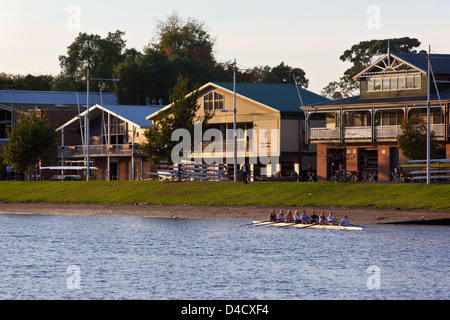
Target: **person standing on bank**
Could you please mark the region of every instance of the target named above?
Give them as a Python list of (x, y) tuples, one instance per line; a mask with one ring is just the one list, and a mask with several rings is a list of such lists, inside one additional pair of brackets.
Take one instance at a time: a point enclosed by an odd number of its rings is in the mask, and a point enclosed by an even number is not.
[(7, 167), (7, 181), (10, 181), (12, 177), (13, 169), (9, 164)]
[(243, 176), (244, 184), (248, 184), (248, 181), (249, 169), (247, 164), (244, 164), (242, 169), (243, 171)]

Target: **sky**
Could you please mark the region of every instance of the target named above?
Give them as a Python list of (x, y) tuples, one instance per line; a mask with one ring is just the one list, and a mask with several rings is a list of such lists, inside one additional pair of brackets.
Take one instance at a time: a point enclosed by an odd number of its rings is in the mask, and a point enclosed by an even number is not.
[(430, 44), (433, 52), (450, 54), (449, 25), (450, 8), (448, 0), (369, 0), (343, 0), (339, 1), (317, 0), (193, 0), (151, 0), (147, 1), (127, 0), (68, 1), (64, 0), (0, 0), (0, 72), (15, 74), (58, 74), (60, 70), (58, 56), (66, 54), (67, 48), (81, 31), (106, 37), (108, 32), (118, 30), (125, 32), (126, 47), (141, 50), (155, 37), (156, 23), (176, 11), (182, 18), (194, 18), (204, 23), (211, 36), (216, 39), (215, 56), (219, 62), (236, 60), (240, 68), (251, 68), (257, 66), (276, 66), (283, 62), (289, 66), (302, 68), (310, 81), (309, 90), (318, 93), (330, 82), (339, 80), (350, 64), (339, 59), (343, 52), (361, 41), (402, 37), (406, 36), (419, 39), (422, 43), (420, 50), (427, 50)]

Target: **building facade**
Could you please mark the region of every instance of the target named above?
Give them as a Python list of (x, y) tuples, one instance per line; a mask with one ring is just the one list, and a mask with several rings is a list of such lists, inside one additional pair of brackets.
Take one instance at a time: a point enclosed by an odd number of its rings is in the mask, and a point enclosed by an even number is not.
[(430, 127), (439, 141), (438, 158), (450, 158), (449, 129), (450, 81), (450, 55), (431, 54), (430, 59), (433, 73), (430, 79), (428, 73), (428, 54), (394, 53), (389, 52), (353, 78), (360, 82), (360, 96), (311, 105), (305, 108), (307, 120), (307, 141), (317, 144), (317, 173), (319, 182), (329, 180), (332, 175), (332, 169), (341, 166), (350, 171), (358, 171), (362, 180), (370, 176), (379, 181), (391, 181), (394, 169), (400, 164), (406, 164), (408, 160), (402, 154), (397, 145), (397, 138), (401, 133), (401, 122), (415, 115), (427, 121), (428, 88), (430, 89), (431, 113)]
[[(276, 174), (280, 176), (289, 176), (294, 172), (300, 173), (302, 170), (306, 170), (309, 164), (315, 165), (315, 147), (305, 143), (305, 117), (301, 105), (329, 101), (324, 97), (291, 84), (269, 84), (237, 83), (236, 88), (236, 117), (237, 141), (239, 157), (238, 164), (249, 163), (254, 175), (267, 177)], [(213, 163), (209, 157), (214, 157), (223, 164), (234, 165), (234, 153), (233, 131), (234, 123), (234, 96), (233, 83), (207, 83), (199, 89), (198, 101), (199, 109), (197, 113), (197, 117), (203, 117), (206, 112), (212, 112), (213, 116), (208, 123), (210, 129), (214, 129), (223, 139), (218, 160), (215, 153), (205, 152), (213, 143), (205, 139), (200, 157), (204, 162)], [(269, 154), (278, 158), (277, 163), (273, 162), (266, 164), (258, 158), (252, 162), (256, 151), (258, 156)], [(171, 107), (170, 105), (159, 112), (166, 112)], [(146, 118), (150, 121), (156, 114)], [(192, 158), (200, 156), (194, 152)], [(253, 139), (251, 143), (250, 134)]]
[[(8, 144), (7, 131), (9, 126), (14, 126), (15, 122), (18, 118), (20, 112), (36, 112), (41, 113), (45, 111), (49, 120), (58, 127), (86, 109), (86, 105), (87, 97), (86, 93), (51, 91), (4, 90), (0, 90), (0, 154), (4, 145)], [(91, 92), (89, 95), (89, 105), (105, 103), (111, 105), (117, 105), (117, 99), (114, 93)], [(0, 180), (5, 178), (6, 174), (6, 166), (0, 163)], [(49, 164), (57, 162), (56, 154), (52, 155)], [(23, 177), (21, 173), (17, 173), (15, 178)], [(44, 171), (42, 179), (48, 178)], [(48, 165), (42, 162), (43, 166)]]
[(76, 116), (57, 129), (62, 132), (61, 144), (58, 149), (58, 160), (60, 166), (77, 164), (86, 167), (88, 154), (90, 159), (89, 166), (96, 169), (90, 170), (90, 180), (141, 180), (149, 178), (150, 165), (138, 147), (145, 140), (144, 131), (151, 126), (151, 121), (146, 120), (147, 116), (159, 110), (162, 106), (137, 106), (115, 105), (105, 106), (95, 105), (89, 108), (89, 116), (87, 110)]

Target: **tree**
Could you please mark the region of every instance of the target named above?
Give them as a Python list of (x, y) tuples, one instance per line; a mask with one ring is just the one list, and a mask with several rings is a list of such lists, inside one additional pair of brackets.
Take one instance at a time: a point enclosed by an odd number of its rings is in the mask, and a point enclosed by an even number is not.
[[(109, 79), (114, 77), (115, 67), (124, 60), (124, 51), (126, 42), (122, 38), (125, 33), (118, 30), (113, 33), (109, 32), (107, 38), (102, 38), (98, 35), (84, 33), (80, 33), (73, 43), (68, 47), (66, 56), (59, 56), (61, 71), (62, 80), (73, 82), (80, 82), (85, 81), (87, 74), (87, 70), (89, 67), (90, 77), (101, 78), (107, 78)], [(112, 91), (114, 85), (110, 82), (104, 83), (93, 81), (91, 90), (98, 90), (100, 85), (106, 86), (101, 89)], [(59, 81), (60, 88), (65, 81)]]
[(189, 79), (185, 77), (180, 76), (175, 86), (171, 92), (170, 99), (172, 103), (171, 108), (167, 112), (161, 112), (158, 116), (153, 119), (153, 123), (151, 128), (146, 130), (144, 134), (146, 138), (147, 142), (141, 145), (140, 149), (153, 165), (157, 165), (163, 162), (172, 163), (171, 158), (172, 149), (179, 143), (175, 141), (171, 141), (172, 133), (177, 129), (186, 129), (191, 133), (191, 137), (194, 138), (194, 121), (202, 121), (202, 127), (205, 128), (208, 121), (211, 117), (210, 113), (201, 118), (196, 118), (196, 113), (200, 106), (197, 104), (198, 94), (197, 90), (188, 95), (190, 90)]
[(116, 66), (116, 76), (122, 80), (116, 87), (116, 93), (120, 104), (145, 104), (148, 99), (169, 101), (170, 91), (176, 84), (179, 75), (188, 75), (193, 83), (206, 83), (212, 81), (223, 81), (225, 73), (221, 64), (216, 63), (213, 53), (214, 42), (208, 33), (204, 24), (192, 18), (183, 19), (175, 12), (164, 21), (158, 21), (156, 36), (150, 44), (144, 49), (143, 54), (128, 57)]
[(363, 41), (354, 45), (343, 53), (340, 58), (343, 62), (348, 62), (353, 63), (351, 67), (345, 71), (343, 77), (340, 78), (339, 82), (331, 82), (323, 89), (321, 94), (329, 98), (344, 98), (356, 95), (359, 88), (358, 82), (353, 80), (353, 77), (370, 65), (377, 59), (388, 51), (388, 46), (391, 52), (405, 53), (410, 52), (416, 52), (415, 48), (419, 47), (421, 43), (415, 38), (404, 37), (403, 38)]
[(51, 123), (48, 119), (45, 112), (41, 115), (36, 112), (29, 115), (21, 112), (15, 127), (9, 130), (7, 134), (9, 141), (5, 148), (3, 153), (4, 163), (12, 166), (16, 171), (27, 172), (36, 172), (40, 161), (45, 161), (51, 153), (52, 149), (56, 147), (56, 143), (61, 133), (56, 131), (56, 126)]
[[(401, 126), (403, 133), (397, 138), (398, 146), (406, 157), (412, 160), (422, 160), (427, 158), (427, 126), (426, 122), (422, 119), (416, 116), (412, 116), (410, 119), (403, 121)], [(438, 141), (436, 140), (434, 131), (432, 131), (430, 136), (431, 140), (431, 156), (433, 159), (436, 155), (436, 149), (438, 146)]]
[(32, 90), (47, 91), (51, 90), (54, 77), (50, 75), (42, 75), (34, 76), (30, 74), (25, 76), (21, 75), (13, 75), (4, 73), (0, 73), (0, 89)]
[(204, 63), (214, 66), (215, 64), (215, 60), (213, 54), (213, 49), (215, 42), (211, 37), (206, 28), (204, 23), (192, 18), (189, 18), (185, 20), (179, 16), (177, 12), (174, 12), (163, 21), (157, 21), (157, 26), (155, 42), (149, 45), (154, 49), (163, 51), (168, 55), (186, 55), (191, 56)]
[(300, 68), (294, 68), (281, 62), (282, 63), (273, 68), (267, 67), (263, 68), (266, 70), (270, 70), (270, 72), (265, 73), (261, 73), (261, 78), (259, 82), (264, 83), (294, 83), (293, 78), (294, 76), (296, 82), (299, 86), (304, 88), (308, 88), (309, 84), (309, 80), (305, 76), (305, 72)]

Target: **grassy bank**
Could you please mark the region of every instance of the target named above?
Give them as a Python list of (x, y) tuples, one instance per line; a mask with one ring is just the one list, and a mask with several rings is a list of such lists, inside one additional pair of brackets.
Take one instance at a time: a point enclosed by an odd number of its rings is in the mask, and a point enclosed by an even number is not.
[(103, 182), (94, 181), (90, 182), (0, 182), (0, 201), (13, 202), (75, 203), (124, 204), (146, 203), (159, 205), (246, 206), (284, 206), (288, 207), (315, 206), (392, 208), (415, 210), (450, 211), (450, 185), (398, 184), (342, 184), (320, 183), (291, 183), (263, 182), (246, 185), (241, 183), (223, 182), (189, 182), (183, 183), (153, 182), (131, 182), (125, 181)]

